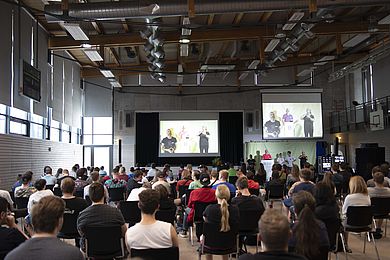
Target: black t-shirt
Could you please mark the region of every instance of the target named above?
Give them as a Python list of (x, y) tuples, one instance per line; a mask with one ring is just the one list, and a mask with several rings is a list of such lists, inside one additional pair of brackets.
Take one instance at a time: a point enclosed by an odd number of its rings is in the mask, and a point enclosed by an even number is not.
[(142, 184), (138, 183), (137, 181), (132, 178), (128, 180), (126, 189), (128, 194), (130, 194), (130, 193), (133, 189), (142, 187)]
[[(208, 206), (207, 207), (203, 213), (203, 215), (206, 219), (208, 223), (216, 224), (220, 224), (221, 222), (221, 212), (220, 205), (218, 204), (212, 204)], [(228, 207), (229, 215), (229, 225), (232, 226), (237, 226), (238, 228), (239, 218), (239, 211), (237, 206), (233, 205), (229, 205)]]
[(74, 234), (78, 233), (76, 224), (79, 213), (89, 206), (88, 205), (86, 201), (84, 199), (77, 197), (69, 199), (62, 199), (65, 201), (64, 222), (61, 230), (60, 233)]
[(266, 130), (268, 135), (273, 137), (277, 137), (279, 135), (280, 131), (280, 122), (276, 120), (274, 122), (270, 121), (267, 121), (265, 124)]
[(159, 209), (162, 210), (172, 210), (176, 207), (172, 199), (168, 198), (166, 199), (162, 199), (160, 200)]
[(236, 205), (239, 209), (241, 211), (257, 210), (261, 211), (261, 215), (263, 213), (265, 209), (262, 200), (258, 197), (253, 195), (247, 196), (240, 195), (233, 198), (231, 202), (232, 205)]
[(171, 137), (171, 138), (166, 137), (164, 138), (163, 138), (161, 143), (163, 144), (164, 148), (165, 149), (169, 149), (173, 148), (174, 149), (176, 148), (176, 144), (177, 140), (175, 137)]
[(301, 256), (296, 254), (280, 251), (274, 251), (270, 252), (261, 252), (251, 255), (253, 254), (245, 254), (240, 256), (239, 259), (242, 260), (306, 260), (308, 259), (303, 256)]
[(0, 259), (4, 259), (5, 255), (6, 255), (12, 250), (18, 246), (26, 240), (26, 239), (20, 232), (20, 231), (14, 228), (10, 228), (2, 227), (0, 225)]

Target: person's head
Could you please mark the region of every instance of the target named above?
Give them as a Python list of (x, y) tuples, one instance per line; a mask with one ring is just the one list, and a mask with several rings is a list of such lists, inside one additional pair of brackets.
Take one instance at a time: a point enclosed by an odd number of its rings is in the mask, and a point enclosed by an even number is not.
[(1, 197), (0, 198), (0, 225), (6, 224), (5, 223), (5, 221), (8, 214), (11, 210), (11, 208), (8, 202), (5, 198)]
[(275, 119), (275, 112), (273, 111), (270, 112), (270, 117), (271, 119)]
[(339, 166), (340, 171), (346, 171), (347, 169), (347, 164), (345, 162), (341, 162)]
[(160, 193), (156, 190), (151, 189), (148, 189), (144, 190), (138, 195), (139, 199), (138, 206), (142, 213), (148, 215), (154, 215), (157, 210), (159, 207), (160, 197)]
[(287, 107), (286, 109), (286, 114), (290, 113), (289, 112), (289, 109)]
[(63, 194), (73, 194), (73, 193), (75, 189), (75, 181), (71, 178), (64, 178), (61, 182), (61, 190)]
[(186, 169), (190, 171), (191, 173), (192, 169), (192, 164), (187, 164)]
[(193, 170), (192, 173), (192, 178), (194, 181), (199, 180), (200, 176), (200, 171), (196, 170)]
[(143, 172), (140, 170), (136, 170), (133, 176), (133, 179), (137, 181), (138, 181), (142, 180), (143, 176)]
[(332, 190), (330, 186), (325, 183), (321, 182), (319, 182), (316, 184), (316, 188), (314, 191), (314, 195), (316, 203), (316, 205), (321, 205), (332, 204), (336, 202), (335, 196), (334, 194), (334, 190)]
[(164, 181), (166, 177), (166, 176), (165, 172), (161, 171), (158, 171), (156, 174), (156, 178), (160, 181)]
[(101, 170), (103, 171), (104, 170), (104, 166), (101, 166), (100, 169)]
[(333, 174), (330, 172), (326, 172), (324, 175), (324, 176), (321, 182), (327, 185), (332, 189), (334, 189), (335, 185), (333, 181)]
[(282, 165), (277, 163), (278, 164), (273, 164), (271, 169), (273, 173), (275, 171), (280, 172), (282, 169)]
[(299, 169), (298, 165), (294, 164), (293, 165), (293, 166), (291, 170), (291, 174), (294, 178), (298, 179), (299, 177)]
[(250, 180), (253, 180), (254, 179), (254, 175), (253, 171), (247, 171), (246, 177)]
[(201, 175), (200, 173), (199, 180), (199, 181), (203, 187), (207, 187), (210, 183), (210, 177), (208, 173), (202, 173)]
[(311, 114), (311, 109), (309, 108), (306, 109), (307, 114)]
[(302, 169), (299, 173), (299, 177), (301, 181), (310, 181), (312, 175), (312, 171), (309, 169), (303, 168), (305, 169)]
[(232, 169), (234, 168), (234, 164), (233, 163), (229, 163), (229, 168)]
[(93, 182), (98, 182), (99, 180), (99, 178), (100, 176), (98, 171), (93, 171), (90, 176)]
[(62, 168), (58, 168), (56, 173), (56, 177), (60, 176), (63, 172), (63, 169)]
[(121, 174), (126, 174), (126, 170), (125, 167), (121, 166), (123, 167), (120, 167), (119, 172)]
[(78, 168), (75, 166), (73, 166), (72, 169), (73, 172), (77, 172)]
[(303, 155), (304, 157), (305, 153), (303, 150), (301, 154), (302, 155)]
[(172, 136), (172, 134), (171, 129), (167, 129), (166, 133), (167, 131), (167, 136)]
[(87, 175), (87, 169), (85, 168), (79, 168), (76, 172), (76, 176), (79, 178), (81, 178)]
[(220, 171), (219, 172), (219, 179), (222, 181), (227, 181), (229, 174), (227, 170), (222, 170)]
[(119, 173), (120, 166), (116, 166), (112, 171), (112, 175), (116, 174), (114, 175), (116, 175), (120, 174)]
[(236, 182), (236, 186), (238, 190), (242, 191), (243, 190), (248, 189), (248, 178), (244, 176), (243, 176), (239, 178), (238, 178)]
[(332, 171), (337, 172), (339, 169), (339, 164), (337, 163), (333, 163), (331, 167), (332, 169)]
[(219, 185), (216, 190), (216, 195), (219, 205), (220, 203), (221, 215), (221, 227), (220, 231), (223, 232), (227, 232), (230, 230), (229, 219), (228, 203), (227, 202), (230, 198), (230, 193), (229, 188), (225, 185)]
[(68, 169), (63, 169), (62, 174), (64, 176), (69, 176), (69, 172)]
[(35, 181), (34, 186), (38, 191), (44, 190), (46, 186), (46, 180), (44, 179), (39, 179)]
[(212, 170), (210, 174), (210, 177), (215, 180), (219, 178), (218, 177), (219, 175), (217, 170)]
[(104, 194), (105, 196), (104, 186), (100, 183), (92, 183), (89, 188), (89, 196), (92, 202), (96, 203), (105, 201), (104, 200)]
[(130, 167), (130, 172), (134, 172), (135, 170), (135, 168), (134, 167)]
[(44, 174), (50, 174), (51, 176), (52, 172), (52, 168), (49, 166), (45, 166), (44, 169)]
[(378, 186), (382, 187), (384, 183), (384, 176), (382, 172), (377, 172), (373, 174), (373, 179), (375, 183), (376, 186)]
[(389, 165), (388, 163), (384, 163), (380, 165), (380, 170), (384, 175), (385, 176), (387, 177), (389, 174)]
[(288, 251), (288, 241), (291, 235), (290, 226), (288, 219), (285, 215), (281, 213), (281, 211), (274, 208), (269, 208), (264, 211), (261, 217), (259, 223), (259, 235), (263, 245), (264, 245), (266, 251)]
[(151, 166), (152, 169), (155, 169), (156, 168), (156, 164), (154, 163), (152, 163)]
[(249, 159), (253, 159), (253, 157), (251, 153), (249, 156)]
[(269, 153), (267, 149), (265, 149), (265, 154), (268, 154)]
[(191, 175), (189, 171), (186, 169), (184, 169), (181, 174), (183, 180), (184, 179), (186, 180), (191, 179)]
[(312, 259), (318, 254), (319, 246), (319, 238), (320, 228), (316, 219), (314, 211), (315, 211), (316, 202), (312, 194), (306, 191), (300, 191), (294, 194), (292, 199), (293, 201), (294, 209), (299, 221), (297, 223), (294, 228), (294, 234), (297, 240), (296, 247), (296, 252), (307, 257), (307, 258)]
[(306, 162), (304, 164), (304, 168), (310, 169), (311, 165), (310, 163)]
[(274, 180), (279, 179), (280, 176), (278, 171), (272, 171), (271, 175), (271, 179)]
[(169, 196), (167, 188), (164, 185), (160, 184), (156, 186), (155, 185), (154, 189), (159, 192), (160, 196), (160, 200), (164, 200), (168, 199), (168, 195)]
[(44, 233), (55, 234), (61, 229), (63, 221), (63, 216), (65, 208), (65, 202), (60, 198), (56, 196), (46, 196), (41, 198), (38, 203), (33, 206), (31, 210), (31, 215), (32, 225), (34, 230), (37, 234)]
[(23, 173), (22, 179), (21, 177), (22, 184), (26, 185), (30, 183), (32, 179), (32, 173), (31, 171), (27, 171), (24, 175)]
[(357, 193), (361, 193), (366, 195), (368, 194), (367, 187), (367, 186), (364, 180), (361, 176), (354, 176), (352, 177), (351, 178), (349, 184), (350, 193), (352, 194)]
[(287, 151), (287, 155), (290, 156), (291, 156), (291, 151)]

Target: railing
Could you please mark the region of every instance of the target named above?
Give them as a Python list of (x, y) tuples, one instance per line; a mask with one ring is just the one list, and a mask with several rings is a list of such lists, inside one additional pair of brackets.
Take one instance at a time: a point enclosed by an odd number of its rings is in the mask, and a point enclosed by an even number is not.
[(347, 132), (347, 131), (363, 129), (371, 126), (370, 119), (370, 113), (379, 110), (383, 110), (383, 124), (385, 129), (390, 127), (390, 95), (382, 98), (376, 99), (372, 101), (357, 105), (358, 106), (348, 108), (342, 111), (336, 111), (331, 113), (330, 133), (334, 133)]

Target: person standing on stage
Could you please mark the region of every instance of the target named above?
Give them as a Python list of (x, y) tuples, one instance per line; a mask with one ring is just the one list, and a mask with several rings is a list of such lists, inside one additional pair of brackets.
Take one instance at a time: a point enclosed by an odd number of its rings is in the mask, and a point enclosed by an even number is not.
[(247, 163), (248, 167), (250, 166), (254, 168), (256, 164), (256, 160), (254, 159), (253, 158), (252, 154), (250, 154), (248, 160), (247, 158)]
[(303, 169), (304, 167), (304, 165), (307, 161), (307, 156), (306, 156), (304, 151), (303, 150), (301, 154), (298, 158), (300, 161), (300, 169)]
[(287, 155), (285, 159), (285, 162), (289, 170), (289, 172), (290, 172), (293, 166), (293, 162), (296, 161), (296, 158), (293, 157), (291, 153), (291, 151), (287, 151)]
[(271, 153), (270, 155), (267, 149), (265, 149), (265, 153), (262, 155), (262, 159), (265, 160), (271, 160), (272, 158)]
[(259, 150), (257, 152), (256, 150), (256, 155), (254, 156), (255, 164), (255, 170), (257, 171), (259, 169), (262, 158), (262, 157)]
[(314, 128), (313, 127), (314, 120), (314, 116), (311, 111), (311, 109), (307, 108), (306, 110), (306, 114), (301, 117), (301, 120), (304, 120), (304, 133), (305, 137), (313, 137)]
[(273, 111), (271, 112), (270, 113), (270, 120), (267, 121), (264, 126), (265, 128), (265, 133), (266, 137), (271, 138), (276, 138), (279, 136), (280, 132), (280, 128), (281, 124), (280, 123), (276, 118), (275, 112)]
[(176, 149), (177, 138), (176, 140), (176, 138), (172, 136), (172, 132), (171, 129), (167, 129), (167, 137), (164, 137), (161, 142), (161, 150), (165, 153), (174, 153)]
[(208, 153), (209, 145), (209, 139), (208, 135), (210, 135), (210, 133), (208, 131), (206, 126), (202, 126), (202, 130), (199, 135), (199, 141), (200, 153)]
[(283, 153), (279, 153), (279, 157), (277, 159), (277, 163), (281, 165), (283, 165), (285, 163), (285, 159), (282, 154)]

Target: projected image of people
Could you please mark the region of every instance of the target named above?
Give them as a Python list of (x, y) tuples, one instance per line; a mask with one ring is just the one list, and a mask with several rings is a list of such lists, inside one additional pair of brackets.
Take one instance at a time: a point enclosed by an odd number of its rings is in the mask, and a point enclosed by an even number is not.
[(306, 110), (306, 114), (302, 115), (300, 119), (304, 121), (304, 133), (305, 137), (313, 137), (314, 127), (314, 120), (315, 120), (314, 116), (311, 111), (311, 109), (307, 108)]
[(208, 130), (207, 131), (207, 127), (203, 126), (202, 125), (202, 130), (199, 134), (199, 143), (200, 153), (208, 153), (209, 147), (209, 137), (208, 137), (210, 134)]
[(167, 136), (162, 139), (161, 144), (161, 148), (164, 154), (165, 153), (174, 153), (176, 149), (177, 138), (176, 140), (176, 138), (172, 136), (172, 131), (171, 129), (167, 129)]
[(275, 111), (271, 111), (270, 114), (270, 119), (266, 122), (264, 126), (265, 128), (265, 132), (268, 138), (276, 138), (279, 136), (280, 130), (280, 125), (281, 127), (280, 121), (277, 120)]
[(286, 108), (286, 112), (285, 113), (282, 117), (282, 122), (283, 126), (284, 136), (289, 137), (294, 137), (294, 118), (292, 114), (290, 112), (289, 108)]

